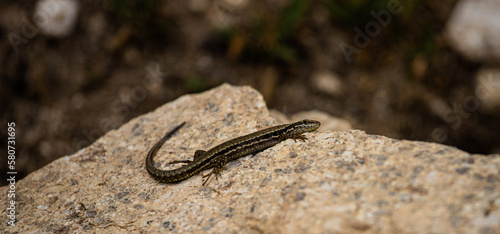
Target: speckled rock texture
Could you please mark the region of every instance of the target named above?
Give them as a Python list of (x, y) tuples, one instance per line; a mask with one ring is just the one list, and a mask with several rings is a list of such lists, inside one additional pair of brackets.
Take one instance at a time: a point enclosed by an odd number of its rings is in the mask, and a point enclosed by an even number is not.
[[(250, 88), (224, 85), (201, 94), (184, 96), (149, 113), (134, 119), (117, 130), (111, 131), (88, 147), (70, 156), (64, 157), (31, 174), (17, 183), (16, 198), (16, 227), (8, 226), (5, 221), (0, 224), (4, 232), (110, 232), (255, 233), (500, 233), (500, 155), (472, 155), (454, 148), (438, 144), (391, 139), (383, 136), (370, 135), (358, 130), (331, 131), (322, 129), (308, 134), (305, 142), (288, 140), (252, 156), (246, 156), (228, 164), (218, 180), (213, 179), (208, 186), (203, 187), (201, 175), (197, 175), (178, 184), (160, 184), (146, 172), (144, 163), (147, 152), (164, 133), (182, 122), (188, 122), (160, 150), (156, 160), (157, 166), (171, 168), (167, 161), (191, 158), (197, 149), (208, 149), (229, 139), (277, 124), (269, 115), (261, 94)], [(1, 217), (6, 218), (6, 199), (7, 187), (1, 187)]]

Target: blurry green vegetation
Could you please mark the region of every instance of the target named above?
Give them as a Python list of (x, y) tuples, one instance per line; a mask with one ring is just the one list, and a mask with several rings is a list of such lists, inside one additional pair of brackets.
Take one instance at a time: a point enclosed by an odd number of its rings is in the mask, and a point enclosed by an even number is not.
[(188, 76), (184, 86), (188, 88), (189, 89), (191, 93), (198, 93), (206, 90), (210, 88), (205, 82), (202, 76), (201, 76), (197, 74), (193, 74), (189, 76)]
[(160, 3), (156, 1), (152, 0), (140, 0), (136, 1), (130, 0), (108, 0), (112, 11), (119, 17), (121, 22), (127, 22), (134, 27), (135, 31), (139, 31), (147, 36), (164, 36), (168, 29), (166, 22), (170, 22), (158, 16), (157, 10)]
[[(250, 28), (232, 28), (218, 29), (217, 35), (227, 46), (227, 56), (232, 59), (239, 59), (244, 61), (261, 62), (279, 62), (288, 64), (296, 61), (300, 57), (301, 49), (298, 37), (302, 27), (308, 27), (302, 24), (306, 18), (309, 18), (311, 2), (307, 0), (290, 0), (286, 6), (277, 14), (264, 7), (252, 10), (260, 13)], [(400, 0), (391, 2), (404, 8), (402, 12), (391, 16), (390, 24), (377, 37), (381, 42), (386, 41), (391, 44), (402, 43), (412, 43), (414, 48), (423, 49), (426, 56), (432, 54), (436, 49), (430, 35), (437, 34), (435, 30), (429, 28), (425, 22), (415, 22), (419, 9), (423, 6), (421, 2)], [(379, 12), (383, 10), (387, 10), (391, 0), (322, 0), (321, 5), (328, 11), (331, 21), (338, 27), (353, 31), (353, 27), (359, 27), (363, 29), (368, 22), (375, 20), (370, 11)]]
[(277, 40), (289, 38), (302, 20), (304, 19), (305, 13), (308, 8), (309, 4), (309, 0), (292, 0), (288, 6), (286, 6), (279, 16), (277, 22), (276, 22), (278, 30)]
[(365, 23), (373, 19), (369, 12), (373, 10), (378, 11), (387, 7), (388, 0), (376, 0), (372, 1), (368, 0), (324, 0), (323, 2), (325, 7), (328, 9), (333, 20), (338, 22), (339, 24), (344, 25), (350, 27)]
[(402, 11), (397, 14), (391, 14), (390, 22), (375, 39), (381, 44), (392, 45), (398, 48), (406, 48), (402, 52), (408, 55), (409, 62), (416, 56), (423, 56), (427, 58), (433, 57), (439, 50), (436, 40), (435, 35), (439, 35), (440, 29), (435, 27), (435, 22), (430, 20), (426, 17), (419, 15), (425, 7), (421, 1), (407, 1), (401, 0), (397, 1), (385, 0), (376, 0), (372, 1), (366, 0), (323, 0), (323, 4), (328, 11), (332, 20), (337, 26), (349, 31), (354, 34), (353, 27), (359, 27), (362, 31), (369, 21), (376, 20), (371, 13), (373, 11), (377, 13), (383, 10), (388, 10), (388, 7), (392, 7), (392, 4), (402, 7)]
[[(332, 19), (336, 22), (338, 22), (338, 26), (344, 26), (351, 27), (365, 24), (373, 19), (373, 16), (369, 13), (372, 11), (378, 12), (382, 10), (386, 10), (390, 4), (391, 0), (323, 0), (323, 4), (329, 12)], [(391, 3), (396, 5), (400, 4), (403, 8), (403, 11), (396, 15), (390, 16), (405, 24), (410, 23), (414, 19), (416, 12), (421, 3), (420, 1), (410, 1), (398, 0)]]
[(434, 29), (430, 28), (425, 28), (419, 33), (418, 38), (414, 41), (419, 43), (414, 43), (413, 46), (410, 46), (411, 50), (410, 49), (410, 54), (417, 54), (422, 55), (427, 58), (431, 58), (436, 55), (439, 51), (439, 47), (436, 42), (435, 39), (436, 32)]
[(156, 2), (152, 0), (128, 1), (127, 0), (123, 1), (117, 0), (108, 0), (113, 10), (120, 15), (130, 20), (137, 20), (141, 21), (145, 19), (149, 19), (152, 14), (153, 14), (156, 7)]
[(222, 40), (226, 41), (228, 45), (228, 57), (235, 59), (241, 59), (245, 61), (281, 62), (288, 63), (294, 62), (297, 58), (298, 53), (294, 45), (296, 31), (305, 17), (310, 4), (308, 0), (292, 0), (277, 14), (270, 12), (267, 8), (263, 7), (258, 18), (255, 19), (255, 22), (249, 30), (240, 30), (232, 28), (228, 29), (221, 29), (218, 34)]

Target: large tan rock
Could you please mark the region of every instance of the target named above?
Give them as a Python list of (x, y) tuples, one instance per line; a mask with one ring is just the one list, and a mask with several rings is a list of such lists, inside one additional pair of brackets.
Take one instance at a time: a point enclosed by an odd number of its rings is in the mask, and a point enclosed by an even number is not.
[[(252, 88), (224, 85), (218, 88), (196, 95), (186, 95), (149, 113), (134, 119), (117, 130), (109, 132), (90, 146), (70, 156), (64, 157), (31, 174), (16, 184), (16, 226), (8, 226), (6, 221), (1, 222), (1, 228), (9, 233), (30, 231), (45, 232), (151, 232), (274, 233), (350, 233), (354, 232), (377, 233), (498, 233), (500, 229), (500, 155), (471, 155), (452, 147), (431, 143), (396, 140), (381, 136), (369, 135), (357, 130), (334, 131), (322, 130), (307, 134), (307, 142), (288, 140), (262, 152), (228, 163), (219, 180), (214, 180), (206, 187), (201, 186), (202, 180), (199, 175), (177, 184), (160, 184), (148, 175), (144, 163), (147, 152), (164, 133), (184, 121), (186, 125), (165, 144), (156, 158), (156, 163), (161, 166), (172, 160), (190, 158), (197, 149), (207, 149), (232, 138), (277, 124), (269, 115), (262, 97)], [(2, 187), (0, 200), (1, 216), (6, 217), (8, 187)]]

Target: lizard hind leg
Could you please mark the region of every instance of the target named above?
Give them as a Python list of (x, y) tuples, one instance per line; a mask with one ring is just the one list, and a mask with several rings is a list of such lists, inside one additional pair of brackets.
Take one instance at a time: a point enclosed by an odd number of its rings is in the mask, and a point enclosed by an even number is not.
[(203, 175), (202, 178), (206, 178), (202, 185), (203, 186), (207, 183), (213, 173), (215, 175), (216, 181), (220, 176), (221, 178), (221, 173), (224, 167), (225, 163), (225, 161), (221, 161), (223, 162), (218, 162), (214, 167), (210, 173), (206, 175)]

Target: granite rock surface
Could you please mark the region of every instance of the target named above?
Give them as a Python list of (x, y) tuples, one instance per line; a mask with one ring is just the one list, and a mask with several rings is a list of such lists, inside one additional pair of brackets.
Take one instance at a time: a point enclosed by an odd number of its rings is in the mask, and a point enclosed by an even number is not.
[[(261, 95), (251, 88), (224, 85), (201, 94), (183, 96), (149, 113), (136, 118), (116, 130), (111, 131), (88, 147), (72, 155), (61, 158), (16, 183), (16, 226), (8, 226), (6, 221), (1, 223), (1, 229), (8, 233), (21, 232), (134, 232), (289, 233), (500, 233), (500, 155), (474, 155), (440, 144), (391, 139), (357, 130), (320, 130), (307, 134), (306, 142), (289, 140), (251, 156), (244, 157), (229, 163), (218, 180), (212, 179), (208, 186), (202, 186), (202, 177), (198, 175), (177, 184), (160, 184), (146, 172), (144, 163), (147, 152), (165, 132), (185, 121), (186, 125), (163, 145), (156, 158), (157, 166), (168, 169), (173, 167), (165, 163), (172, 160), (191, 159), (196, 149), (207, 149), (232, 138), (278, 124), (271, 118)], [(8, 187), (1, 187), (0, 211), (4, 221), (6, 216)]]

